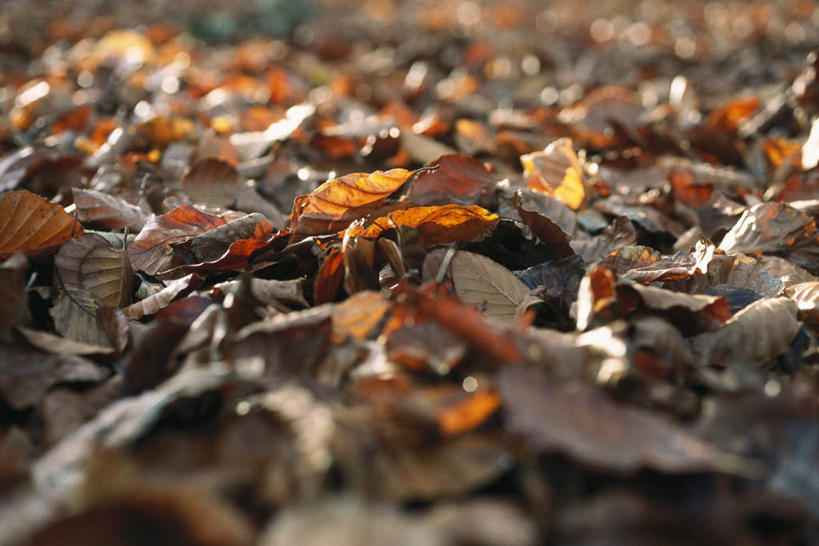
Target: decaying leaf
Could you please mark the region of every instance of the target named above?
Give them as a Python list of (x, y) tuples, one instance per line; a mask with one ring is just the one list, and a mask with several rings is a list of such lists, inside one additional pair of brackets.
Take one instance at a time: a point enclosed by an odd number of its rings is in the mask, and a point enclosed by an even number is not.
[(0, 254), (0, 258), (7, 258), (11, 253), (20, 251), (30, 255), (58, 246), (83, 232), (82, 226), (58, 205), (50, 203), (43, 198), (25, 190), (17, 190), (0, 194)]
[(182, 181), (182, 189), (197, 203), (221, 206), (228, 206), (235, 202), (242, 180), (234, 166), (220, 159), (212, 158), (206, 158), (195, 163), (185, 175)]
[(487, 316), (503, 324), (514, 324), (517, 309), (530, 290), (512, 272), (485, 256), (465, 251), (458, 251), (452, 260), (450, 273), (456, 293), (461, 300), (476, 306)]
[(727, 251), (737, 251), (751, 255), (759, 253), (765, 253), (785, 255), (797, 264), (815, 272), (819, 263), (819, 232), (816, 227), (816, 222), (804, 213), (788, 205), (780, 203), (761, 203), (746, 211), (725, 236), (718, 248)]
[(815, 281), (800, 283), (789, 286), (784, 293), (796, 303), (800, 320), (814, 322), (819, 322), (819, 282)]
[(518, 190), (514, 196), (514, 204), (524, 223), (529, 226), (542, 243), (560, 257), (566, 257), (575, 255), (570, 243), (577, 230), (577, 221), (575, 213), (561, 202), (545, 194), (539, 194), (535, 192)]

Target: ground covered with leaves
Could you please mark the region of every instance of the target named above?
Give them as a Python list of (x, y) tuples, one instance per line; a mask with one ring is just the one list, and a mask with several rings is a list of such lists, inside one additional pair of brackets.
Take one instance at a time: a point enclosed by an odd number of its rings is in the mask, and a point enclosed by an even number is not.
[(819, 9), (810, 2), (602, 2), (579, 13), (567, 2), (368, 2), (255, 0), (241, 7), (183, 2), (9, 2), (0, 18), (0, 534), (1, 544), (194, 544), (198, 545), (389, 544), (816, 544), (819, 539), (819, 238)]

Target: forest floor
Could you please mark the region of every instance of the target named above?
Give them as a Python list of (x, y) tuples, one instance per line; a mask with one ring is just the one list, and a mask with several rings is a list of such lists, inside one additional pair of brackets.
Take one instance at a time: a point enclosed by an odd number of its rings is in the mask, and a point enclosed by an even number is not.
[(602, 1), (578, 9), (577, 2), (254, 0), (237, 5), (222, 1), (5, 0), (0, 21), (0, 545), (242, 545), (817, 544), (819, 533), (819, 7), (808, 1), (754, 2)]

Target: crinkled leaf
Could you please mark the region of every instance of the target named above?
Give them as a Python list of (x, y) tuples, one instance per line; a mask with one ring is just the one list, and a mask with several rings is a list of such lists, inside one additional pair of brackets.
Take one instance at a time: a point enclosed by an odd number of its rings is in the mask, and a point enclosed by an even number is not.
[(451, 205), (402, 208), (397, 208), (383, 215), (368, 221), (363, 226), (355, 225), (350, 227), (348, 231), (350, 237), (359, 236), (369, 238), (377, 238), (384, 230), (404, 226), (411, 227), (416, 229), (423, 245), (427, 247), (455, 242), (471, 242), (482, 239), (492, 230), (499, 220), (498, 216), (478, 206), (465, 206), (450, 204)]
[(819, 231), (817, 231), (816, 222), (804, 213), (786, 204), (766, 202), (756, 205), (744, 213), (723, 239), (718, 248), (727, 251), (737, 251), (749, 254), (764, 253), (784, 255), (799, 265), (813, 271), (819, 270)]
[(133, 242), (128, 246), (127, 253), (132, 265), (136, 268), (152, 275), (167, 268), (173, 258), (173, 251), (172, 244), (182, 242), (202, 233), (215, 229), (226, 224), (227, 220), (221, 216), (214, 215), (203, 212), (189, 205), (184, 205), (175, 208), (166, 214), (150, 219)]
[(345, 228), (353, 221), (366, 215), (402, 186), (408, 179), (412, 172), (402, 169), (393, 169), (385, 172), (377, 171), (370, 174), (362, 173), (353, 173), (325, 182), (310, 194), (297, 197), (291, 217), (291, 226), (295, 234), (303, 236), (319, 235), (333, 233)]

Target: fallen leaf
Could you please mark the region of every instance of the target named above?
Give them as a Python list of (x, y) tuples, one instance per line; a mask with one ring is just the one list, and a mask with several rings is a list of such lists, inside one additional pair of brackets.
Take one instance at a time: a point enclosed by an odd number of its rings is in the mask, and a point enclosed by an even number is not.
[(100, 305), (119, 308), (130, 303), (133, 284), (133, 273), (129, 262), (123, 250), (114, 248), (107, 240), (96, 234), (87, 233), (63, 244), (54, 259), (54, 265), (59, 276), (58, 283), (59, 288), (71, 292), (88, 292)]
[(467, 205), (485, 204), (488, 194), (494, 189), (495, 179), (486, 168), (483, 163), (469, 156), (457, 154), (451, 154), (442, 156), (428, 165), (437, 169), (420, 173), (412, 182), (407, 197), (409, 201), (419, 205), (446, 205), (452, 203)]
[(574, 210), (579, 209), (585, 200), (584, 180), (582, 167), (572, 145), (571, 138), (561, 138), (554, 141), (541, 151), (521, 156), (520, 160), (524, 168), (524, 173), (528, 180), (527, 184), (530, 189), (552, 196)]
[(499, 386), (509, 430), (522, 436), (525, 442), (539, 452), (559, 452), (599, 469), (628, 474), (647, 468), (663, 472), (678, 474), (714, 471), (736, 474), (756, 474), (759, 469), (749, 462), (718, 450), (677, 425), (644, 411), (629, 408), (616, 404), (595, 388), (581, 383), (566, 385), (551, 384), (531, 369), (518, 367), (502, 369)]
[(488, 317), (502, 324), (510, 325), (514, 323), (518, 307), (530, 290), (513, 273), (496, 262), (482, 255), (459, 250), (452, 259), (450, 272), (456, 293), (462, 301), (477, 306)]
[(372, 174), (360, 173), (349, 174), (326, 182), (309, 195), (299, 196), (296, 201), (290, 221), (294, 233), (299, 236), (322, 235), (336, 232), (348, 226), (352, 221), (365, 216), (397, 190), (407, 181), (412, 173), (403, 169), (394, 169), (386, 172), (376, 171)]
[(134, 267), (151, 275), (168, 268), (173, 258), (173, 251), (172, 244), (184, 241), (197, 235), (217, 228), (226, 224), (227, 220), (221, 216), (209, 214), (189, 205), (182, 205), (161, 216), (155, 217), (148, 221), (136, 238), (127, 248), (127, 255)]
[(736, 314), (718, 330), (701, 334), (692, 338), (693, 348), (701, 363), (723, 366), (738, 364), (764, 364), (784, 352), (788, 347), (799, 329), (797, 318), (797, 303), (787, 298), (766, 298), (752, 303)]
[(8, 257), (11, 253), (19, 251), (31, 256), (58, 246), (73, 238), (83, 233), (82, 226), (78, 223), (58, 205), (50, 203), (43, 198), (25, 190), (16, 190), (0, 194), (0, 256), (0, 260)]
[(236, 201), (237, 194), (242, 183), (242, 178), (232, 165), (220, 159), (212, 158), (205, 158), (194, 163), (182, 179), (182, 189), (197, 203), (227, 207)]
[(534, 192), (518, 190), (514, 196), (514, 204), (524, 223), (529, 226), (542, 243), (548, 247), (561, 257), (566, 257), (575, 255), (570, 243), (577, 230), (577, 221), (575, 213), (559, 201), (547, 195)]
[(391, 228), (411, 227), (416, 229), (423, 245), (427, 247), (445, 244), (458, 241), (469, 242), (479, 240), (486, 236), (498, 222), (498, 216), (478, 206), (464, 206), (451, 204), (443, 206), (397, 208), (367, 221), (364, 225), (355, 225), (348, 227), (348, 236), (375, 239), (384, 231)]
[(115, 230), (125, 228), (137, 231), (141, 230), (147, 221), (149, 216), (138, 207), (116, 197), (96, 191), (77, 188), (73, 188), (72, 192), (80, 221), (88, 224)]

